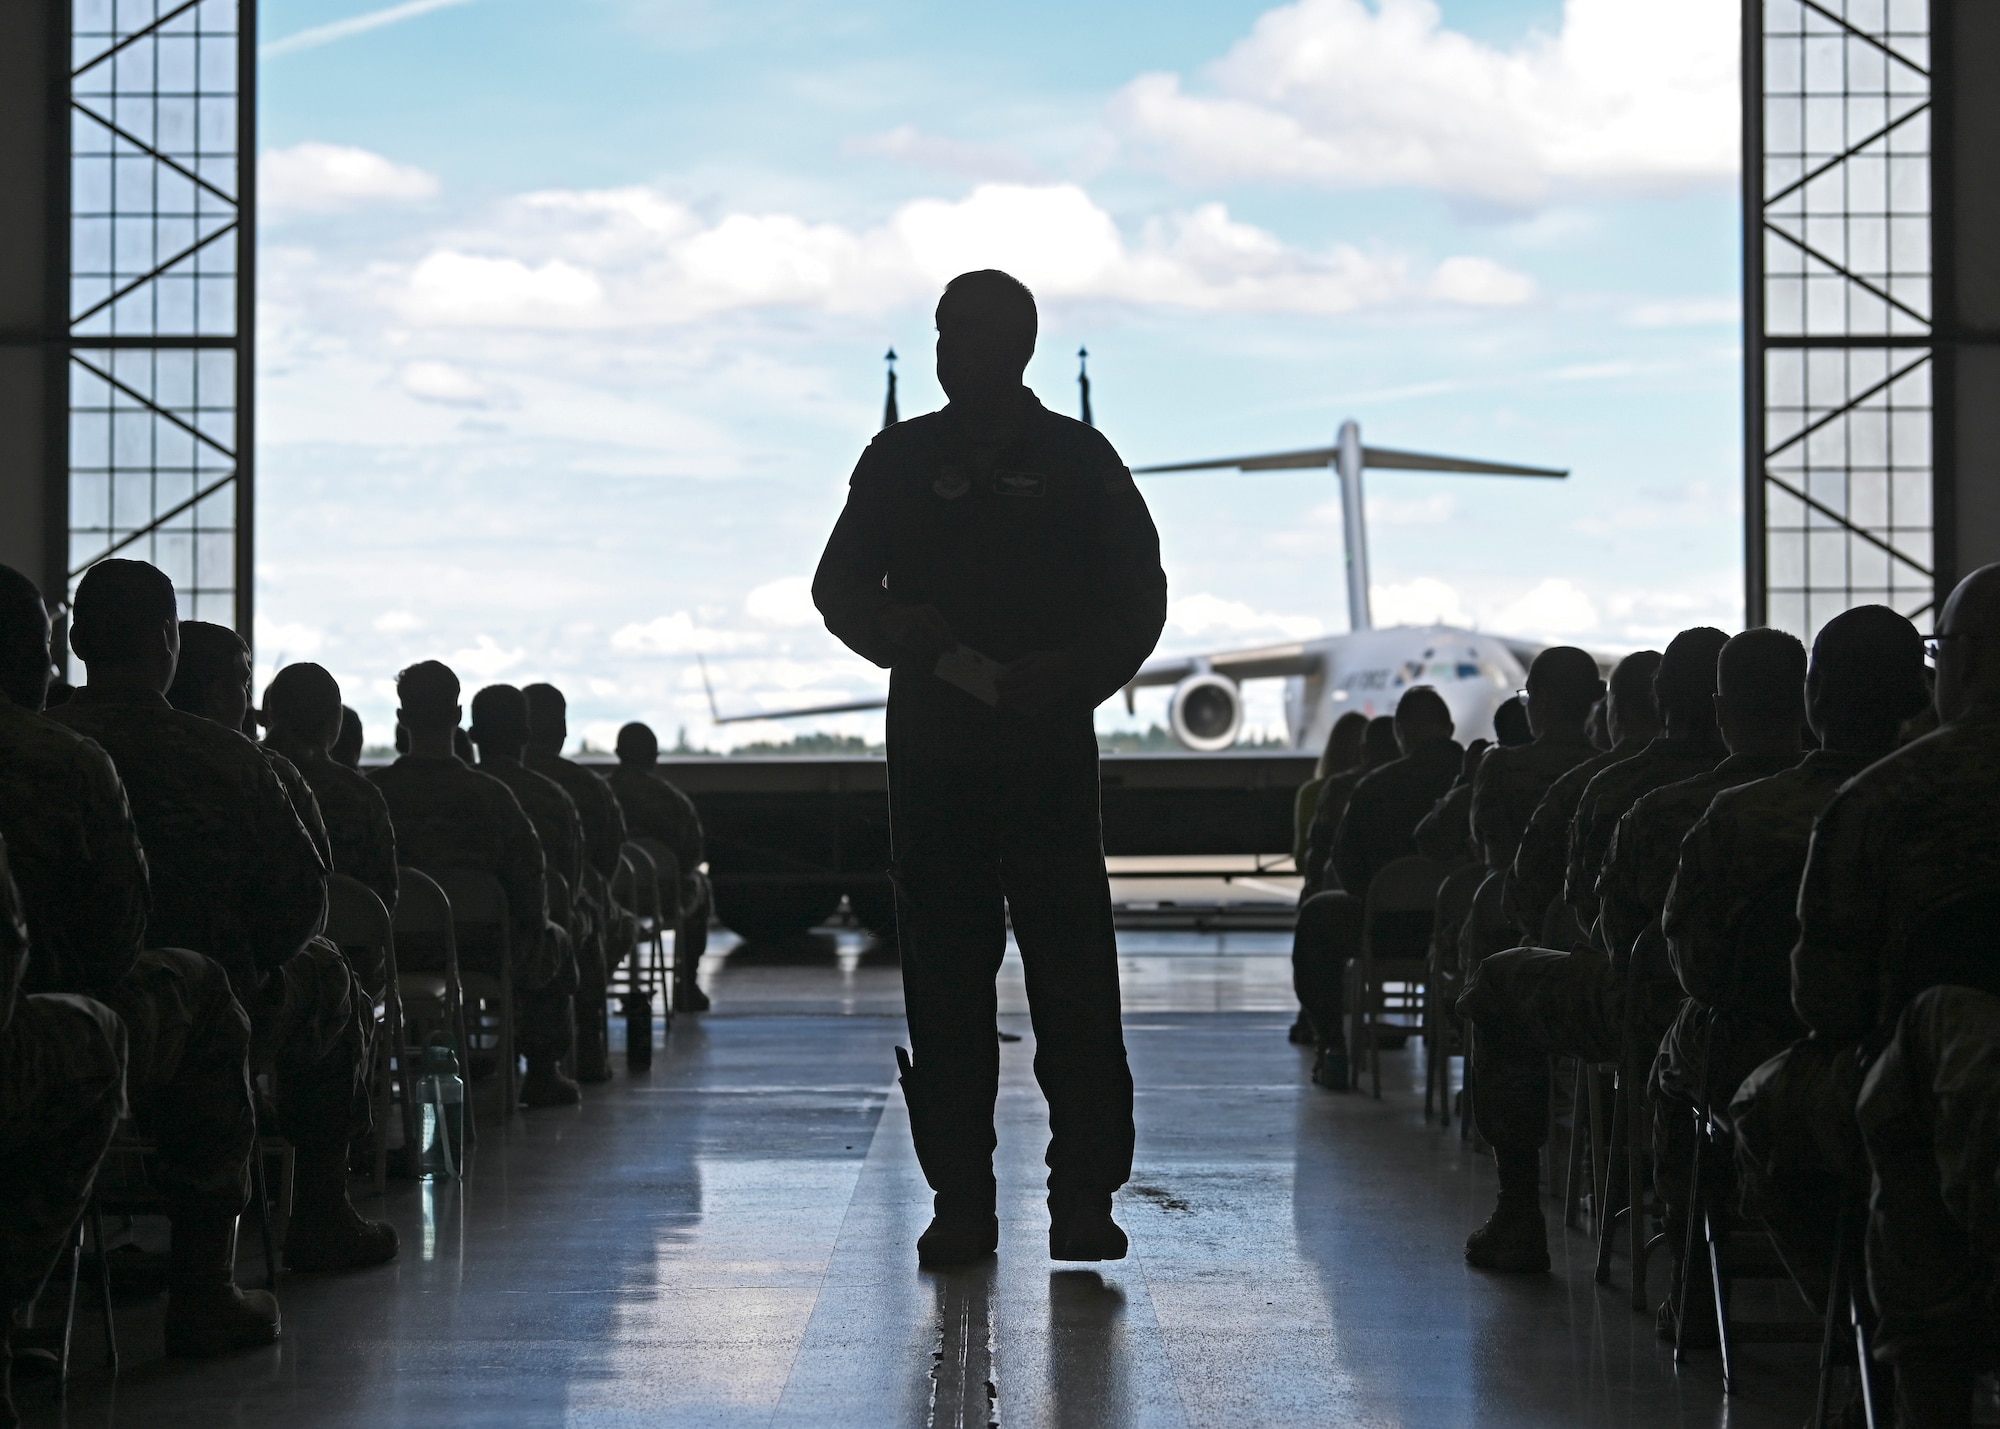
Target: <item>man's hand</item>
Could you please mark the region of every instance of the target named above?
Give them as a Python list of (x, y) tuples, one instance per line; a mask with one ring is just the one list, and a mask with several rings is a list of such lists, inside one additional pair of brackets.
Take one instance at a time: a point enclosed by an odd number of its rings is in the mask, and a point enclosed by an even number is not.
[(1001, 707), (1033, 717), (1074, 694), (1075, 676), (1071, 657), (1062, 651), (1035, 651), (1007, 665), (998, 676), (996, 682)]
[(959, 642), (941, 612), (931, 605), (890, 604), (879, 610), (874, 618), (878, 632), (893, 645), (915, 657), (933, 660), (956, 647)]

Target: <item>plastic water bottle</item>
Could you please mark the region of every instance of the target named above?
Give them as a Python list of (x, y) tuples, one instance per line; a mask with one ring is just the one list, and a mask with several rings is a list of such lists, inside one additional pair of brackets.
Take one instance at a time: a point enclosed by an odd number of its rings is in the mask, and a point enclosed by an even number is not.
[(417, 1084), (420, 1112), (418, 1176), (423, 1179), (453, 1178), (461, 1174), (464, 1145), (463, 1114), (465, 1087), (454, 1049), (448, 1045), (432, 1044), (425, 1046)]

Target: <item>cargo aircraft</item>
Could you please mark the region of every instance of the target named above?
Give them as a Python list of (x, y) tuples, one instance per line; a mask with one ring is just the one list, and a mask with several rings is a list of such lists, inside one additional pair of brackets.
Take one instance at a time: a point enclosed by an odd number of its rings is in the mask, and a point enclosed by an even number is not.
[[(1439, 624), (1376, 629), (1372, 623), (1363, 484), (1364, 468), (1563, 480), (1568, 471), (1365, 446), (1356, 420), (1342, 422), (1334, 446), (1137, 468), (1139, 475), (1222, 469), (1250, 472), (1329, 467), (1341, 486), (1349, 632), (1270, 646), (1150, 660), (1124, 689), (1128, 712), (1140, 687), (1172, 686), (1168, 709), (1170, 731), (1179, 744), (1195, 752), (1217, 752), (1233, 746), (1243, 726), (1242, 682), (1253, 679), (1284, 678), (1286, 728), (1293, 749), (1317, 750), (1340, 715), (1351, 710), (1371, 716), (1393, 712), (1403, 690), (1414, 684), (1431, 684), (1448, 703), (1459, 738), (1493, 737), (1492, 713), (1524, 683), (1526, 669), (1543, 643)], [(722, 716), (709, 690), (713, 722), (725, 724), (872, 710), (886, 706), (882, 696), (805, 708)]]

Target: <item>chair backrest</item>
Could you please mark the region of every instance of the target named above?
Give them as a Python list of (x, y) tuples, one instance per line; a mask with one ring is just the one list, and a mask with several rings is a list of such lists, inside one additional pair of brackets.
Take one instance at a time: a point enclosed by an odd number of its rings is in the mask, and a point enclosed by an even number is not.
[(651, 853), (640, 843), (628, 840), (621, 848), (621, 863), (618, 883), (614, 885), (614, 893), (642, 920), (659, 921), (661, 910), (659, 868)]
[(448, 901), (451, 921), (461, 935), (466, 928), (495, 928), (504, 948), (510, 928), (509, 906), (505, 891), (496, 877), (491, 874), (466, 870), (440, 869), (431, 876)]
[(400, 936), (441, 934), (449, 943), (454, 933), (452, 902), (437, 881), (423, 871), (402, 865), (399, 869), (399, 897), (392, 921), (393, 930)]
[(643, 850), (653, 862), (657, 884), (662, 891), (661, 906), (678, 908), (680, 883), (684, 872), (680, 867), (677, 854), (665, 843), (655, 838), (640, 836), (630, 840)]
[(1370, 884), (1365, 906), (1364, 938), (1372, 957), (1378, 960), (1400, 959), (1427, 960), (1439, 888), (1453, 869), (1452, 864), (1410, 855), (1393, 861), (1378, 872)]
[(1475, 894), (1488, 875), (1488, 870), (1481, 864), (1473, 864), (1454, 869), (1440, 884), (1435, 895), (1434, 906), (1436, 918), (1440, 925), (1453, 925), (1461, 923), (1471, 910)]
[[(372, 980), (378, 994), (387, 986), (395, 967), (393, 922), (376, 892), (352, 877), (335, 873), (327, 879), (328, 914), (324, 935), (346, 953), (365, 982)], [(352, 957), (355, 950), (365, 950), (374, 956), (365, 960)]]

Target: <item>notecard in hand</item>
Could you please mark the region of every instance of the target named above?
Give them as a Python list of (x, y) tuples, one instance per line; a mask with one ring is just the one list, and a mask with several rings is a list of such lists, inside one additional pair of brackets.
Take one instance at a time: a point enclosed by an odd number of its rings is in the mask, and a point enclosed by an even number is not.
[(970, 694), (989, 706), (998, 706), (997, 679), (1003, 667), (1001, 663), (961, 643), (939, 658), (933, 671), (938, 677)]

